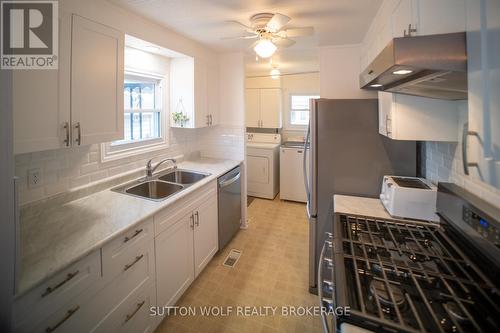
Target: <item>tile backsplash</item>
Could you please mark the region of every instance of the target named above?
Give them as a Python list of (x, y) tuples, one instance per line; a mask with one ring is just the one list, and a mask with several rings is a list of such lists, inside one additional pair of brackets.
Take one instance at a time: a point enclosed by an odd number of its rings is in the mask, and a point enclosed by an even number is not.
[[(461, 146), (461, 142), (456, 143), (434, 142), (425, 142), (425, 173), (426, 177), (435, 183), (440, 182), (452, 182), (487, 201), (493, 205), (500, 208), (500, 190), (494, 187), (482, 182), (478, 179), (465, 175), (463, 171)], [(461, 110), (459, 128), (461, 129), (467, 118), (467, 108)]]
[[(153, 157), (162, 158), (183, 155), (187, 158), (200, 152), (201, 156), (218, 158), (243, 159), (243, 129), (216, 126), (211, 128), (195, 129), (178, 129), (172, 128), (170, 132), (170, 148), (113, 161), (101, 162), (99, 144), (87, 146), (15, 155), (15, 168), (16, 174), (19, 178), (19, 188), (20, 204), (22, 205), (40, 200), (68, 191), (87, 186), (106, 179), (119, 176), (145, 167), (147, 160)], [(41, 183), (35, 187), (28, 187), (28, 170), (39, 168), (41, 175)]]

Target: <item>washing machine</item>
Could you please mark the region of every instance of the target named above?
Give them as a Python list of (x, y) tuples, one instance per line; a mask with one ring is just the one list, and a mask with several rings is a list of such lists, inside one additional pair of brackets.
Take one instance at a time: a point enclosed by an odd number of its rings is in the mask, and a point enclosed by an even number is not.
[(246, 144), (247, 150), (247, 191), (249, 196), (264, 198), (269, 199), (274, 199), (279, 190), (279, 152), (281, 141), (281, 134), (255, 133), (247, 133), (247, 140)]

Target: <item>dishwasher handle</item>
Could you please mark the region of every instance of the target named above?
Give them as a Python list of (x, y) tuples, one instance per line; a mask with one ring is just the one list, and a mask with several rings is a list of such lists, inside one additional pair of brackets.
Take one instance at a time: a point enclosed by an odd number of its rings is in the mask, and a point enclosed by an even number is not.
[(224, 188), (232, 184), (238, 180), (241, 176), (241, 174), (239, 171), (234, 177), (219, 183), (219, 187), (222, 188)]

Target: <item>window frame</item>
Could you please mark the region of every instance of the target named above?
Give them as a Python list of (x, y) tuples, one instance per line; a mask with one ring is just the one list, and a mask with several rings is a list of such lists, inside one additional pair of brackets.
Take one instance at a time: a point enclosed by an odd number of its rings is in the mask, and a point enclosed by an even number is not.
[[(167, 80), (167, 75), (139, 70), (131, 69), (126, 68), (124, 78), (131, 77), (135, 77), (139, 80), (144, 80), (144, 82), (153, 82), (158, 84), (161, 105), (160, 116), (160, 137), (158, 138), (145, 139), (133, 141), (117, 143), (118, 140), (101, 144), (101, 161), (103, 162), (121, 159), (137, 155), (143, 154), (167, 148), (169, 147), (168, 115), (166, 86)], [(142, 110), (142, 112), (157, 112), (159, 109), (148, 110)], [(123, 111), (125, 115), (127, 110), (124, 107)]]
[[(292, 130), (306, 130), (308, 126), (309, 125), (304, 125), (292, 124), (291, 121), (291, 117), (292, 119), (291, 113), (294, 111), (306, 111), (304, 110), (293, 109), (292, 106), (292, 98), (295, 96), (309, 96), (317, 98), (321, 98), (320, 97), (319, 93), (297, 93), (293, 92), (295, 93), (289, 93), (288, 100), (288, 109), (286, 113), (286, 128)], [(308, 113), (312, 110), (308, 109)]]

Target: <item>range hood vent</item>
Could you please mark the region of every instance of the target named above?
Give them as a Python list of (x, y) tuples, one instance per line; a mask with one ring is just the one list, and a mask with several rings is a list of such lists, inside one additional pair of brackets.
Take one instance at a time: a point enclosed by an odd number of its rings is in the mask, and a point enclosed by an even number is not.
[(467, 99), (467, 67), (466, 36), (465, 32), (455, 33), (409, 37), (396, 38), (392, 40), (360, 75), (360, 85), (362, 89), (391, 92), (439, 99), (454, 100), (462, 100)]

